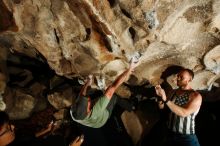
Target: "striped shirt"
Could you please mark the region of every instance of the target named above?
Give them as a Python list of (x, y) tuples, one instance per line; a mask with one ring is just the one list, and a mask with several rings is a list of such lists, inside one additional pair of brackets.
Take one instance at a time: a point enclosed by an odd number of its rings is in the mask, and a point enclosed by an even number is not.
[[(193, 113), (186, 117), (182, 117), (175, 114), (176, 113), (171, 112), (168, 123), (168, 128), (172, 131), (176, 133), (185, 134), (195, 134), (195, 118), (198, 113), (199, 109), (197, 111)], [(189, 99), (189, 96), (191, 92), (192, 94), (192, 90), (189, 91), (184, 93), (185, 94), (180, 95), (176, 95), (176, 91), (174, 94), (172, 98), (171, 99), (176, 105), (181, 106), (182, 106), (188, 103)]]

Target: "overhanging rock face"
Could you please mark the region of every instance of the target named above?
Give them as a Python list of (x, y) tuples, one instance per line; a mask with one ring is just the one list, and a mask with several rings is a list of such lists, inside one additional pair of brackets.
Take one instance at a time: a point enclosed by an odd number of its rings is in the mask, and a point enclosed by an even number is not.
[[(13, 68), (7, 68), (6, 60), (18, 61), (10, 57), (11, 54), (22, 54), (46, 63), (57, 75), (72, 79), (76, 77), (83, 77), (93, 73), (99, 79), (103, 79), (107, 85), (120, 73), (127, 67), (132, 56), (137, 55), (141, 55), (140, 64), (135, 71), (132, 77), (127, 83), (131, 85), (141, 85), (146, 82), (154, 85), (162, 82), (161, 75), (168, 68), (174, 66), (180, 66), (192, 69), (195, 73), (195, 79), (192, 84), (194, 89), (202, 90), (207, 89), (213, 86), (220, 87), (220, 1), (214, 0), (177, 0), (173, 1), (165, 0), (127, 0), (22, 0), (2, 0), (0, 3), (0, 87), (0, 93), (4, 92), (8, 81), (10, 72), (14, 74)], [(27, 71), (23, 71), (15, 69), (22, 76), (27, 76), (27, 80), (23, 81), (23, 87), (32, 80), (32, 75)], [(23, 96), (29, 98), (33, 106), (39, 103), (30, 96), (19, 89)], [(133, 138), (136, 143), (142, 130), (140, 125), (139, 130)], [(21, 114), (20, 119), (30, 114), (33, 109), (29, 106), (27, 114)], [(56, 96), (52, 94), (50, 99), (58, 99), (58, 92)], [(34, 89), (30, 89), (36, 92), (36, 96), (40, 95), (43, 89), (38, 92)], [(127, 88), (123, 88), (124, 94), (130, 94)], [(62, 81), (54, 79), (54, 84), (58, 84)], [(65, 102), (64, 106), (72, 103), (69, 101)], [(174, 87), (171, 76), (170, 84)], [(124, 121), (126, 121), (126, 113), (124, 114)], [(138, 119), (136, 123), (142, 123)], [(54, 105), (61, 106), (55, 102)], [(40, 85), (43, 88), (47, 88)], [(127, 115), (133, 117), (133, 115)]]
[[(51, 68), (58, 74), (69, 78), (87, 75), (91, 73), (98, 75), (105, 74), (107, 79), (112, 80), (121, 70), (116, 71), (112, 66), (117, 65), (127, 67), (129, 61), (133, 54), (138, 52), (142, 54), (141, 63), (134, 75), (138, 78), (137, 83), (146, 80), (152, 83), (157, 83), (162, 72), (168, 67), (172, 65), (176, 65), (186, 67), (196, 71), (207, 70), (214, 73), (214, 76), (219, 73), (219, 56), (218, 45), (220, 44), (219, 35), (220, 24), (219, 1), (207, 0), (192, 1), (188, 0), (180, 1), (154, 1), (148, 0), (127, 2), (123, 0), (113, 1), (115, 0), (67, 0), (63, 1), (55, 0), (38, 1), (12, 0), (4, 0), (1, 3), (2, 10), (1, 37), (0, 41), (2, 46), (15, 51), (21, 52), (33, 57), (37, 57), (39, 53), (44, 57)], [(207, 86), (207, 83), (203, 83)]]

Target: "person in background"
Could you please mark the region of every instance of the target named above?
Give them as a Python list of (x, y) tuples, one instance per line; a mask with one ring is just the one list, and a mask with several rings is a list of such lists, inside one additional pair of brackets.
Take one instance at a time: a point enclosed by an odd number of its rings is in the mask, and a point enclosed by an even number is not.
[(9, 117), (7, 113), (2, 111), (0, 111), (0, 146), (6, 146), (12, 142), (13, 142), (15, 138), (15, 134), (14, 132), (15, 126), (11, 124), (10, 125), (9, 118)]
[[(13, 146), (32, 145), (30, 146), (40, 145), (40, 141), (38, 138), (48, 133), (53, 129), (54, 123), (52, 122), (47, 126), (48, 127), (34, 134), (36, 135), (32, 136), (31, 136), (27, 138), (20, 140), (22, 139), (16, 139), (15, 128), (16, 127), (12, 124), (11, 123), (9, 117), (7, 113), (3, 111), (0, 111), (0, 146)], [(77, 137), (70, 145), (71, 146), (80, 146), (82, 143), (84, 139), (81, 137), (82, 138)], [(31, 137), (33, 138), (30, 138)]]
[[(163, 109), (165, 105), (171, 110), (168, 121), (168, 126), (169, 132), (166, 145), (169, 146), (200, 146), (199, 142), (195, 133), (195, 119), (200, 109), (200, 107), (202, 103), (202, 97), (198, 92), (194, 91), (190, 85), (190, 83), (193, 79), (194, 75), (193, 71), (192, 71), (188, 69), (182, 69), (177, 75), (177, 85), (179, 88), (175, 90), (171, 91), (173, 93), (165, 93), (164, 89), (162, 89), (160, 85), (155, 86), (156, 94), (162, 98), (159, 102), (159, 106), (162, 110)], [(166, 96), (168, 95), (172, 95), (170, 97)]]
[(70, 146), (81, 146), (82, 142), (83, 144), (84, 139), (84, 135), (80, 135), (82, 136), (78, 136), (74, 139), (75, 140), (68, 145)]

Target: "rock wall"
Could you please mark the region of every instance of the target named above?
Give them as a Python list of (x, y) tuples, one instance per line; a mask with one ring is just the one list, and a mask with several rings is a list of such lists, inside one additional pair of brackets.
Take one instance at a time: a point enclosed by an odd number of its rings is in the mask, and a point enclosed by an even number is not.
[[(168, 68), (174, 66), (180, 66), (192, 69), (195, 73), (195, 78), (192, 84), (194, 89), (201, 90), (211, 89), (212, 86), (219, 87), (220, 83), (219, 79), (220, 73), (220, 0), (129, 0), (86, 0), (2, 0), (0, 3), (0, 58), (0, 92), (4, 93), (6, 89), (6, 84), (10, 79), (9, 74), (18, 74), (28, 77), (23, 82), (18, 84), (23, 87), (32, 81), (33, 77), (30, 72), (7, 67), (6, 61), (22, 62), (10, 56), (14, 54), (21, 54), (48, 64), (51, 69), (58, 75), (72, 80), (76, 77), (82, 78), (90, 74), (94, 74), (98, 80), (103, 80), (107, 84), (126, 68), (131, 57), (141, 55), (140, 64), (135, 71), (131, 78), (127, 83), (131, 85), (141, 85), (147, 82), (154, 85), (162, 82), (161, 75)], [(30, 105), (34, 106), (41, 101), (41, 98), (36, 100), (32, 96), (39, 96), (45, 85), (39, 85), (42, 89), (31, 95), (28, 94), (23, 91), (11, 92), (27, 98), (29, 102), (26, 113), (21, 114), (19, 118), (29, 117), (30, 112), (34, 110)], [(65, 98), (60, 104), (49, 101), (58, 107), (69, 106), (71, 102), (65, 102)], [(59, 97), (63, 96), (57, 93), (48, 97), (50, 101)], [(142, 129), (137, 133), (133, 140), (138, 141), (137, 135), (141, 135)], [(33, 84), (30, 91), (36, 91)], [(44, 107), (44, 103), (38, 110)]]
[[(39, 0), (3, 0), (1, 3), (1, 29), (0, 42), (3, 47), (37, 58), (39, 54), (43, 56), (51, 68), (59, 75), (69, 78), (80, 76), (84, 76), (92, 73), (98, 76), (105, 74), (106, 80), (112, 80), (120, 71), (126, 67), (130, 58), (137, 53), (142, 53), (141, 64), (134, 75), (138, 78), (137, 83), (147, 80), (153, 84), (159, 81), (161, 73), (168, 67), (174, 65), (182, 66), (192, 69), (200, 75), (204, 70), (213, 73), (212, 78), (219, 74), (219, 46), (220, 42), (219, 37), (220, 18), (219, 8), (220, 2), (216, 0), (199, 0), (195, 1), (187, 0), (182, 1), (158, 0), (147, 0), (137, 1), (133, 0), (129, 2), (122, 0), (73, 0), (75, 1), (67, 0), (63, 1), (55, 0), (47, 0), (43, 1)], [(210, 83), (205, 78), (203, 84), (203, 89), (208, 87)], [(117, 71), (112, 66), (118, 67)], [(204, 80), (200, 76), (200, 80)], [(195, 88), (198, 88), (195, 83)]]

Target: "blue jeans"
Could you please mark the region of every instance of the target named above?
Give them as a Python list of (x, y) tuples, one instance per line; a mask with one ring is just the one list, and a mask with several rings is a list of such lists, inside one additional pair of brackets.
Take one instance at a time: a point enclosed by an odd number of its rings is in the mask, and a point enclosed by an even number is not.
[(197, 136), (194, 134), (180, 134), (171, 132), (171, 133), (168, 134), (166, 146), (200, 146)]

